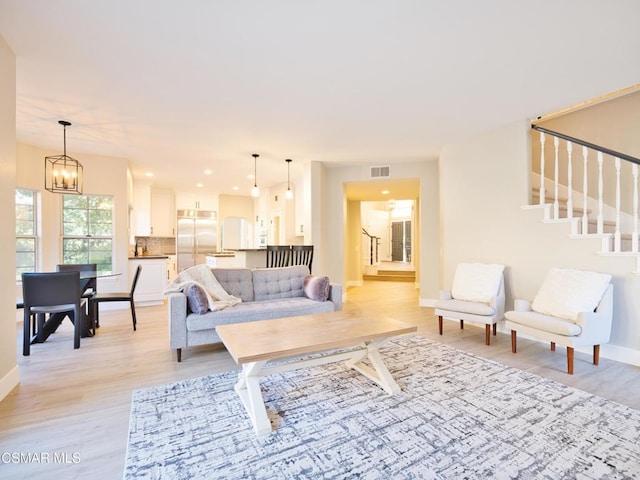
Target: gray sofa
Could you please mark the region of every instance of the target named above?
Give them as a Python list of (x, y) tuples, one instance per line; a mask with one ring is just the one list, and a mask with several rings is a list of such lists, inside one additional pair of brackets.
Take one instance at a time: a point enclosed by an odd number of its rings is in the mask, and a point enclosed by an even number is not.
[(226, 292), (242, 299), (242, 303), (216, 311), (208, 311), (202, 315), (188, 311), (187, 296), (181, 292), (167, 294), (168, 306), (170, 348), (177, 350), (177, 362), (181, 361), (182, 349), (187, 347), (217, 343), (221, 341), (214, 329), (218, 325), (337, 311), (342, 310), (342, 289), (340, 285), (330, 285), (328, 301), (312, 300), (304, 295), (304, 282), (309, 273), (308, 267), (301, 265), (281, 268), (262, 268), (253, 270), (241, 268), (211, 268), (212, 272)]

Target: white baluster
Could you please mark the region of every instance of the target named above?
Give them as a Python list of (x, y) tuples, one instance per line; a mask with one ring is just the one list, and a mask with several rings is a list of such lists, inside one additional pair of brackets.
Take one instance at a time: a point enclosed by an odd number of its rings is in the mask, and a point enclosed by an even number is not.
[(616, 221), (614, 239), (614, 252), (621, 252), (621, 245), (620, 222), (620, 205), (621, 201), (620, 184), (620, 176), (621, 162), (619, 158), (615, 157), (616, 183)]
[(545, 144), (545, 136), (544, 132), (540, 132), (540, 146), (541, 150), (540, 163), (540, 183), (539, 204), (544, 206), (546, 193), (545, 186), (545, 150), (544, 152)]
[(588, 175), (587, 171), (588, 151), (587, 147), (582, 147), (583, 161), (583, 204), (582, 227), (582, 234), (588, 234), (588, 216), (587, 212), (588, 200), (587, 189), (588, 191)]
[(633, 185), (633, 220), (634, 224), (632, 236), (632, 253), (638, 253), (638, 164), (633, 163), (632, 167)]
[(568, 189), (567, 212), (567, 218), (573, 218), (573, 203), (572, 196), (573, 198), (572, 185), (572, 142), (567, 142), (567, 146), (568, 168), (567, 166), (568, 183), (567, 187)]
[(597, 156), (598, 168), (598, 203), (597, 226), (597, 234), (603, 234), (603, 170), (603, 156), (602, 152), (598, 152)]
[(558, 157), (559, 141), (559, 137), (554, 137), (555, 160), (554, 171), (554, 215), (553, 219), (559, 219), (559, 161)]

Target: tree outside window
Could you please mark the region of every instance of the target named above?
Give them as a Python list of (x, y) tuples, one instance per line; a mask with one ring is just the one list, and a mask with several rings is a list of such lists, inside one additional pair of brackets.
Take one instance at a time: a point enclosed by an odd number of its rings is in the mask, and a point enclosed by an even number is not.
[(63, 263), (70, 264), (96, 263), (99, 271), (111, 271), (113, 256), (113, 201), (111, 196), (81, 195), (64, 195), (63, 202)]

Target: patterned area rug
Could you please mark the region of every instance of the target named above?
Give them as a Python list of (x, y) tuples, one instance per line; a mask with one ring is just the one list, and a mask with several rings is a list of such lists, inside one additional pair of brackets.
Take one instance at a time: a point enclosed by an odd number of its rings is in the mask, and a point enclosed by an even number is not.
[(391, 397), (364, 376), (337, 363), (278, 374), (261, 381), (263, 393), (275, 431), (261, 438), (256, 436), (241, 403), (233, 389), (238, 374), (231, 372), (135, 391), (133, 397), (124, 479), (488, 479), (589, 479), (640, 478), (640, 412), (547, 379), (480, 358), (418, 336), (409, 336), (390, 341), (380, 349), (386, 364), (403, 391)]

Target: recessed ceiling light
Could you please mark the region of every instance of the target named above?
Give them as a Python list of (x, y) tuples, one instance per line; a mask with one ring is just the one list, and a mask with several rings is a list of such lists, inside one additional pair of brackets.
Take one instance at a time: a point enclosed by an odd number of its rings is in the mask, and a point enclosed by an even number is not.
[(384, 195), (388, 195), (390, 193), (389, 190), (384, 190), (380, 192)]
[(250, 174), (246, 177), (249, 179), (254, 179), (254, 175), (252, 174)]
[(155, 175), (151, 172), (146, 172), (145, 175), (147, 177), (152, 177)]
[(213, 174), (212, 173), (212, 170), (210, 169), (205, 169), (204, 172), (204, 174), (209, 175)]
[(197, 183), (196, 185), (198, 188), (202, 188), (204, 185), (201, 183)]
[(234, 186), (231, 188), (235, 191), (239, 190), (239, 187), (238, 186)]

